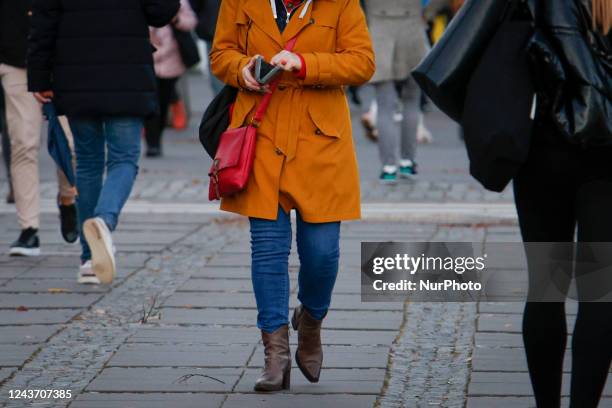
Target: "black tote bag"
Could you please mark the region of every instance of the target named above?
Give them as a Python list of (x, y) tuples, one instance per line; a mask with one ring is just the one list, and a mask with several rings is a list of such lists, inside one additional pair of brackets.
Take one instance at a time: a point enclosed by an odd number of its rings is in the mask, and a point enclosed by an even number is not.
[(535, 105), (535, 88), (531, 74), (530, 61), (526, 47), (534, 32), (533, 21), (524, 15), (519, 19), (514, 19), (516, 8), (513, 6), (507, 17), (502, 23), (490, 42), (467, 85), (465, 103), (461, 123), (463, 128), (467, 151), (470, 161), (470, 174), (486, 188), (500, 193), (515, 176), (526, 160), (529, 152)]
[(199, 129), (199, 139), (202, 145), (210, 157), (214, 160), (221, 136), (228, 128), (230, 124), (230, 109), (232, 104), (237, 100), (238, 89), (228, 85), (226, 85), (215, 97), (209, 105), (203, 115)]
[(467, 0), (458, 13), (453, 19), (442, 37), (419, 65), (413, 70), (412, 75), (423, 91), (434, 103), (441, 110), (457, 122), (461, 119), (467, 84), (479, 60), (499, 25), (510, 0)]

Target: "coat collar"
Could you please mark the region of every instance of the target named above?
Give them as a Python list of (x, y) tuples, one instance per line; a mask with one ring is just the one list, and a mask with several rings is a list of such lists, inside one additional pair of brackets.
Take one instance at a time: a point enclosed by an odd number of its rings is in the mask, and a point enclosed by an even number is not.
[(299, 15), (307, 3), (305, 0), (300, 7), (294, 11), (295, 16), (292, 17), (282, 34), (281, 34), (275, 21), (270, 6), (269, 1), (265, 0), (246, 0), (243, 7), (244, 12), (249, 16), (253, 23), (257, 25), (272, 39), (281, 47), (284, 47), (287, 41), (297, 35), (312, 22), (312, 11), (315, 3), (322, 1), (329, 1), (334, 2), (337, 0), (313, 0), (303, 18), (299, 19)]

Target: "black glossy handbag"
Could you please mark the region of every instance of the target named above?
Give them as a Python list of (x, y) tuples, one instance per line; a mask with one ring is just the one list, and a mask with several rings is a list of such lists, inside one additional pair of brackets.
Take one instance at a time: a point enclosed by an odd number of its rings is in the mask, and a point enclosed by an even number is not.
[(226, 85), (215, 97), (209, 105), (203, 115), (199, 129), (199, 140), (210, 157), (214, 159), (220, 142), (221, 136), (228, 128), (230, 124), (230, 113), (231, 107), (237, 99), (238, 89), (228, 85)]
[(467, 85), (479, 60), (498, 27), (510, 0), (467, 0), (458, 13), (453, 19), (442, 37), (419, 65), (413, 70), (412, 75), (421, 88), (437, 107), (454, 120), (459, 121), (462, 115)]
[(529, 153), (531, 136), (535, 113), (535, 89), (527, 46), (534, 32), (533, 20), (530, 14), (518, 8), (519, 0), (513, 0), (513, 4), (488, 45), (468, 82), (461, 124), (463, 128), (467, 151), (470, 161), (470, 174), (487, 189), (501, 193), (518, 172), (526, 160)]
[(180, 30), (173, 26), (172, 26), (174, 37), (177, 42), (179, 50), (180, 55), (184, 65), (189, 69), (198, 64), (201, 60), (198, 49), (196, 41), (192, 32), (188, 31), (184, 31)]

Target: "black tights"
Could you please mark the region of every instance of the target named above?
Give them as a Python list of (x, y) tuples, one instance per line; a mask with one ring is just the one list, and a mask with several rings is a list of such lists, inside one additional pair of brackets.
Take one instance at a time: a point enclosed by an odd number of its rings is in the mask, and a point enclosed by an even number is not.
[[(612, 148), (602, 148), (586, 150), (561, 143), (551, 144), (538, 140), (533, 147), (527, 163), (514, 182), (515, 197), (523, 240), (527, 242), (573, 242), (576, 226), (578, 242), (612, 242)], [(523, 335), (530, 375), (538, 408), (560, 408), (563, 361), (567, 338), (566, 317), (564, 303), (538, 303), (528, 302), (525, 308), (523, 324)], [(571, 408), (596, 408), (607, 379), (612, 357), (612, 303), (596, 303), (580, 302), (572, 342)], [(539, 272), (530, 268), (530, 274)]]
[(159, 105), (160, 113), (147, 119), (145, 123), (145, 136), (148, 147), (160, 148), (162, 141), (162, 135), (165, 128), (168, 117), (169, 108), (173, 97), (176, 93), (175, 88), (178, 78), (171, 78), (167, 79), (161, 78), (157, 78)]

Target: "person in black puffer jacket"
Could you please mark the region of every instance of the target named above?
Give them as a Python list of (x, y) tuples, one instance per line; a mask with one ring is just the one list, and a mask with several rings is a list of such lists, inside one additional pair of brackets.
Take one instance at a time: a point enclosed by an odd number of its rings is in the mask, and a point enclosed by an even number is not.
[[(81, 226), (81, 242), (82, 248), (80, 276), (95, 274), (101, 283), (110, 283), (116, 273), (111, 233), (116, 228), (121, 210), (129, 196), (137, 173), (144, 118), (158, 112), (155, 75), (152, 56), (154, 49), (149, 40), (149, 26), (161, 27), (171, 22), (179, 10), (179, 0), (33, 0), (31, 28), (28, 56), (28, 76), (29, 88), (41, 102), (54, 102), (58, 113), (67, 115), (74, 135), (77, 164), (78, 215)], [(106, 166), (106, 179), (102, 181)]]

